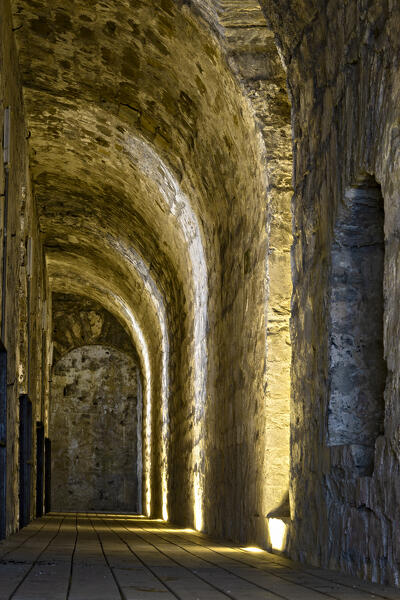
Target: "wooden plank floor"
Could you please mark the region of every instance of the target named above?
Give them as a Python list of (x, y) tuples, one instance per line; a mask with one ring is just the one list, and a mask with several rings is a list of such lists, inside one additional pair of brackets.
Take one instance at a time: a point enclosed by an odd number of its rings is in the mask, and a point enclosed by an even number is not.
[(190, 530), (183, 530), (160, 521), (125, 515), (53, 513), (32, 523), (17, 534), (0, 543), (0, 600), (173, 600), (222, 600), (228, 598), (239, 600), (327, 600), (364, 600), (375, 599), (400, 600), (400, 590), (368, 584), (333, 572), (300, 565), (280, 556), (265, 552), (255, 553), (219, 542)]

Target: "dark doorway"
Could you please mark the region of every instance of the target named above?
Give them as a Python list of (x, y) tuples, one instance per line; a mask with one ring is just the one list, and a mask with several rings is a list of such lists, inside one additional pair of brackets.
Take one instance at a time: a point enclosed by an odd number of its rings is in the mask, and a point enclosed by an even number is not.
[(45, 514), (49, 513), (51, 509), (51, 441), (49, 438), (45, 438), (45, 498)]
[(2, 343), (0, 341), (0, 539), (4, 539), (6, 535), (6, 499), (7, 477), (7, 392), (7, 353)]
[(37, 422), (36, 427), (37, 440), (36, 453), (36, 463), (37, 467), (36, 478), (36, 517), (43, 517), (44, 487), (44, 426), (42, 422)]
[(30, 520), (31, 476), (32, 440), (32, 404), (28, 396), (24, 394), (20, 396), (20, 413), (19, 436), (20, 482), (19, 480), (20, 521), (20, 528), (26, 526)]

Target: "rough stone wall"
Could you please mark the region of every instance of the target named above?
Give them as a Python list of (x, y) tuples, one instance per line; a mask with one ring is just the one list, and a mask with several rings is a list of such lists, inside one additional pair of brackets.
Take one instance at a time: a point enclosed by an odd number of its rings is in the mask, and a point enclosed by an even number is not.
[[(291, 555), (304, 561), (342, 569), (378, 581), (399, 584), (399, 547), (398, 524), (400, 520), (398, 496), (400, 471), (398, 390), (399, 386), (399, 283), (398, 279), (399, 243), (398, 239), (400, 174), (399, 155), (399, 41), (400, 11), (398, 3), (372, 0), (349, 2), (307, 2), (262, 0), (265, 16), (275, 31), (288, 68), (288, 83), (292, 102), (294, 147), (294, 232), (293, 265), (294, 287), (292, 326), (293, 356), (291, 462), (291, 502), (292, 508)], [(371, 476), (356, 476), (357, 456), (327, 445), (327, 434), (330, 369), (328, 334), (330, 329), (329, 298), (332, 284), (331, 253), (335, 224), (348, 188), (364, 173), (372, 174), (381, 186), (385, 209), (384, 322), (384, 350), (388, 371), (386, 380), (384, 434), (377, 438), (374, 449), (374, 470)]]
[[(260, 391), (247, 391), (240, 401), (242, 413), (227, 427), (238, 428), (233, 456), (237, 457), (233, 469), (240, 473), (243, 468), (242, 441), (245, 436), (243, 426), (248, 429), (247, 437), (254, 426), (255, 438), (249, 442), (249, 462), (256, 456), (257, 471), (250, 476), (251, 484), (246, 484), (246, 494), (237, 495), (230, 489), (223, 512), (242, 513), (246, 531), (241, 531), (238, 537), (270, 547), (266, 515), (279, 509), (280, 516), (288, 516), (287, 498), (289, 483), (289, 435), (291, 346), (289, 336), (289, 324), (291, 289), (290, 247), (292, 242), (290, 202), (292, 196), (291, 179), (292, 166), (291, 145), (290, 109), (286, 88), (286, 75), (275, 45), (273, 34), (268, 27), (259, 3), (255, 0), (224, 0), (217, 3), (218, 22), (223, 34), (228, 61), (250, 103), (264, 142), (264, 155), (267, 183), (265, 191), (267, 244), (265, 255), (253, 257), (249, 249), (257, 245), (253, 240), (248, 246), (245, 257), (245, 272), (253, 271), (255, 265), (264, 270), (264, 286), (259, 282), (257, 291), (253, 290), (248, 296), (252, 304), (265, 311), (265, 344), (253, 358), (259, 365), (264, 364), (263, 394), (256, 403), (254, 423), (248, 416), (252, 401)], [(229, 474), (225, 485), (244, 485)], [(246, 339), (246, 351), (253, 347), (253, 338)], [(246, 278), (242, 285), (245, 290), (250, 287)], [(227, 455), (233, 452), (229, 448)], [(223, 514), (218, 517), (223, 521)]]
[[(8, 196), (5, 288), (5, 322), (3, 342), (7, 350), (7, 398), (8, 406), (7, 429), (7, 533), (14, 532), (18, 527), (19, 502), (18, 497), (18, 451), (19, 393), (28, 393), (33, 403), (33, 454), (35, 450), (35, 422), (46, 418), (47, 391), (43, 383), (43, 373), (48, 369), (48, 340), (43, 332), (46, 326), (43, 316), (47, 317), (46, 290), (42, 250), (36, 214), (32, 198), (28, 168), (28, 149), (26, 140), (28, 136), (26, 127), (17, 53), (13, 37), (11, 16), (8, 3), (2, 3), (0, 25), (0, 130), (4, 131), (4, 109), (10, 107), (10, 150), (8, 170), (8, 189), (6, 190), (6, 170), (4, 164), (4, 142), (1, 151), (0, 183), (1, 193), (1, 256), (4, 257), (5, 205), (6, 191)], [(35, 514), (35, 466), (31, 478), (31, 516)], [(32, 260), (27, 258), (31, 252)]]
[(93, 345), (74, 349), (62, 357), (53, 367), (51, 393), (50, 433), (52, 441), (52, 510), (63, 510), (138, 511), (137, 424), (138, 402), (137, 363), (128, 355), (112, 347)]
[[(274, 433), (288, 417), (268, 420), (267, 398), (278, 407), (287, 397), (282, 381), (270, 376), (289, 360), (285, 342), (289, 285), (287, 271), (290, 222), (288, 207), (288, 108), (276, 53), (264, 52), (272, 43), (251, 1), (181, 3), (165, 0), (155, 11), (152, 3), (139, 3), (133, 20), (131, 2), (98, 2), (95, 11), (84, 2), (74, 2), (73, 14), (63, 2), (14, 0), (13, 7), (31, 131), (32, 169), (52, 284), (60, 290), (86, 291), (122, 314), (136, 313), (148, 341), (152, 380), (146, 382), (155, 400), (151, 417), (154, 433), (162, 424), (162, 333), (154, 293), (146, 289), (152, 275), (165, 302), (170, 340), (169, 499), (171, 519), (193, 523), (193, 447), (201, 448), (196, 469), (205, 478), (206, 530), (237, 539), (264, 541), (263, 495), (268, 471), (267, 453), (275, 446)], [(399, 523), (399, 408), (398, 303), (399, 215), (399, 8), (390, 1), (260, 0), (267, 21), (274, 32), (285, 64), (292, 108), (294, 211), (292, 338), (291, 522), (290, 553), (301, 560), (337, 567), (381, 581), (398, 582), (399, 544), (394, 524)], [(385, 205), (384, 350), (387, 366), (384, 434), (375, 442), (374, 473), (361, 476), (353, 449), (329, 444), (328, 429), (332, 374), (329, 335), (331, 331), (332, 256), (335, 228), (347, 191), (363, 172), (372, 174), (380, 185)], [(161, 515), (160, 437), (151, 441), (153, 512)], [(189, 424), (197, 418), (193, 398), (207, 384), (206, 427), (198, 435)], [(206, 336), (196, 338), (196, 293), (207, 295)], [(15, 54), (6, 54), (7, 91), (20, 101)], [(202, 240), (207, 269), (206, 285), (199, 278), (192, 241)], [(179, 221), (183, 208), (182, 193), (189, 199), (201, 231)], [(9, 19), (5, 12), (3, 46), (11, 50)], [(197, 368), (194, 358), (199, 347), (207, 347), (208, 355)], [(24, 149), (23, 115), (19, 115), (19, 149)], [(15, 468), (9, 505), (15, 507)], [(19, 331), (17, 310), (8, 322)], [(267, 167), (259, 127), (254, 120), (254, 111), (261, 124)], [(265, 331), (268, 326), (270, 344), (266, 355)], [(266, 277), (265, 253), (271, 256)], [(268, 175), (269, 212), (265, 203)], [(198, 15), (213, 21), (210, 29)], [(270, 278), (267, 311), (265, 287)]]
[(376, 438), (383, 433), (384, 407), (384, 394), (387, 372), (383, 348), (383, 311), (384, 307), (383, 290), (384, 258), (384, 213), (383, 200), (380, 188), (371, 177), (364, 177), (346, 191), (344, 200), (338, 210), (331, 253), (332, 268), (330, 304), (330, 397), (328, 411), (328, 444), (334, 446), (352, 444), (359, 446), (358, 452), (365, 457), (364, 468), (369, 476), (373, 469), (373, 455)]

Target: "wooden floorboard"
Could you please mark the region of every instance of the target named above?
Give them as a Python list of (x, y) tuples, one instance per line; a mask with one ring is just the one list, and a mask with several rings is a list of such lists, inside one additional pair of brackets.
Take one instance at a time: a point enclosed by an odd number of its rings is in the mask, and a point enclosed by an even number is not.
[(158, 584), (160, 590), (166, 590), (171, 598), (184, 598), (190, 600), (195, 599), (208, 600), (221, 600), (226, 599), (226, 595), (221, 593), (213, 586), (201, 580), (186, 569), (181, 567), (173, 558), (166, 555), (137, 535), (135, 531), (131, 530), (129, 525), (125, 526), (122, 522), (105, 522), (110, 531), (116, 534), (119, 538), (126, 546), (148, 570)]
[(17, 534), (0, 543), (0, 600), (227, 600), (328, 600), (400, 600), (400, 591), (386, 586), (376, 586), (342, 574), (295, 563), (283, 556), (265, 552), (252, 553), (231, 544), (226, 544), (190, 530), (183, 530), (163, 522), (126, 515), (86, 514), (58, 514), (54, 513), (34, 522)]
[(73, 560), (71, 579), (71, 584), (68, 596), (68, 600), (121, 600), (121, 595), (115, 581), (111, 571), (105, 559), (101, 545), (96, 532), (89, 518), (79, 517), (77, 526), (78, 532), (77, 542)]
[[(142, 530), (135, 534), (139, 539), (148, 544), (151, 552), (158, 551), (163, 557), (169, 557), (171, 564), (176, 563), (175, 571), (180, 574), (180, 577), (190, 581), (194, 597), (196, 597), (196, 591), (201, 585), (206, 586), (205, 593), (205, 598), (211, 597), (212, 592), (216, 598), (249, 598), (271, 600), (276, 600), (280, 597), (269, 590), (256, 587), (251, 582), (244, 580), (212, 563), (197, 556), (192, 555), (186, 552), (183, 548), (170, 543), (166, 542), (153, 534), (149, 534)], [(161, 576), (163, 572), (159, 570)]]
[[(287, 581), (268, 572), (257, 571), (254, 567), (241, 564), (227, 556), (219, 555), (206, 548), (202, 548), (184, 541), (178, 541), (179, 546), (186, 554), (181, 555), (181, 558), (186, 564), (198, 569), (198, 560), (200, 559), (203, 564), (206, 561), (208, 565), (213, 564), (219, 568), (240, 579), (254, 585), (263, 590), (276, 595), (283, 595), (301, 600), (326, 600), (326, 595)], [(174, 541), (173, 536), (170, 536), (169, 545), (163, 545), (164, 551), (172, 554), (177, 553), (173, 547)]]
[(76, 535), (76, 518), (73, 516), (67, 516), (61, 524), (58, 532), (47, 547), (36, 561), (31, 571), (26, 577), (24, 581), (15, 594), (12, 600), (23, 600), (28, 597), (32, 600), (66, 600), (70, 577), (71, 565), (71, 561), (75, 543)]
[(157, 577), (151, 568), (140, 559), (140, 548), (136, 547), (133, 549), (121, 534), (125, 531), (123, 527), (119, 525), (113, 528), (111, 523), (104, 522), (104, 517), (100, 516), (95, 520), (95, 525), (99, 532), (99, 534), (108, 563), (119, 585), (123, 598), (129, 599), (144, 598), (148, 598), (152, 600), (163, 598), (170, 600), (176, 597)]
[(35, 520), (26, 527), (16, 534), (11, 535), (5, 540), (0, 541), (0, 560), (12, 551), (23, 545), (26, 541), (32, 538), (44, 528), (50, 519), (48, 518), (39, 519)]
[[(43, 528), (37, 522), (23, 529), (19, 534), (12, 536), (14, 539), (7, 540), (4, 544), (2, 557), (0, 563), (0, 600), (10, 600), (16, 598), (26, 579), (35, 567), (35, 565), (47, 548), (53, 539), (57, 536), (64, 518), (65, 517), (42, 519)], [(33, 598), (29, 591), (29, 596)]]
[[(363, 600), (384, 598), (388, 600), (400, 600), (400, 591), (386, 586), (380, 586), (367, 583), (353, 577), (347, 577), (337, 572), (309, 567), (296, 563), (282, 556), (265, 552), (259, 554), (251, 555), (244, 550), (233, 546), (225, 545), (196, 532), (186, 532), (173, 531), (164, 524), (149, 522), (150, 526), (146, 528), (150, 533), (156, 530), (158, 535), (174, 541), (182, 547), (200, 557), (204, 557), (204, 553), (210, 550), (220, 557), (231, 557), (239, 564), (245, 564), (276, 575), (281, 579), (303, 586), (311, 594), (311, 590), (342, 600)], [(218, 558), (213, 558), (212, 562), (221, 565), (225, 564)]]

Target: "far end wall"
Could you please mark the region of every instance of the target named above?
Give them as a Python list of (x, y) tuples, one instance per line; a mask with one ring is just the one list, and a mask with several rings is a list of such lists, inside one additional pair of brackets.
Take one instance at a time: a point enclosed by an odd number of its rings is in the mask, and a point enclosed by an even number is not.
[(100, 345), (88, 345), (73, 350), (66, 354), (53, 366), (52, 385), (52, 397), (50, 419), (50, 434), (52, 441), (52, 510), (61, 511), (138, 511), (137, 447), (138, 391), (138, 366), (132, 357), (114, 348)]

